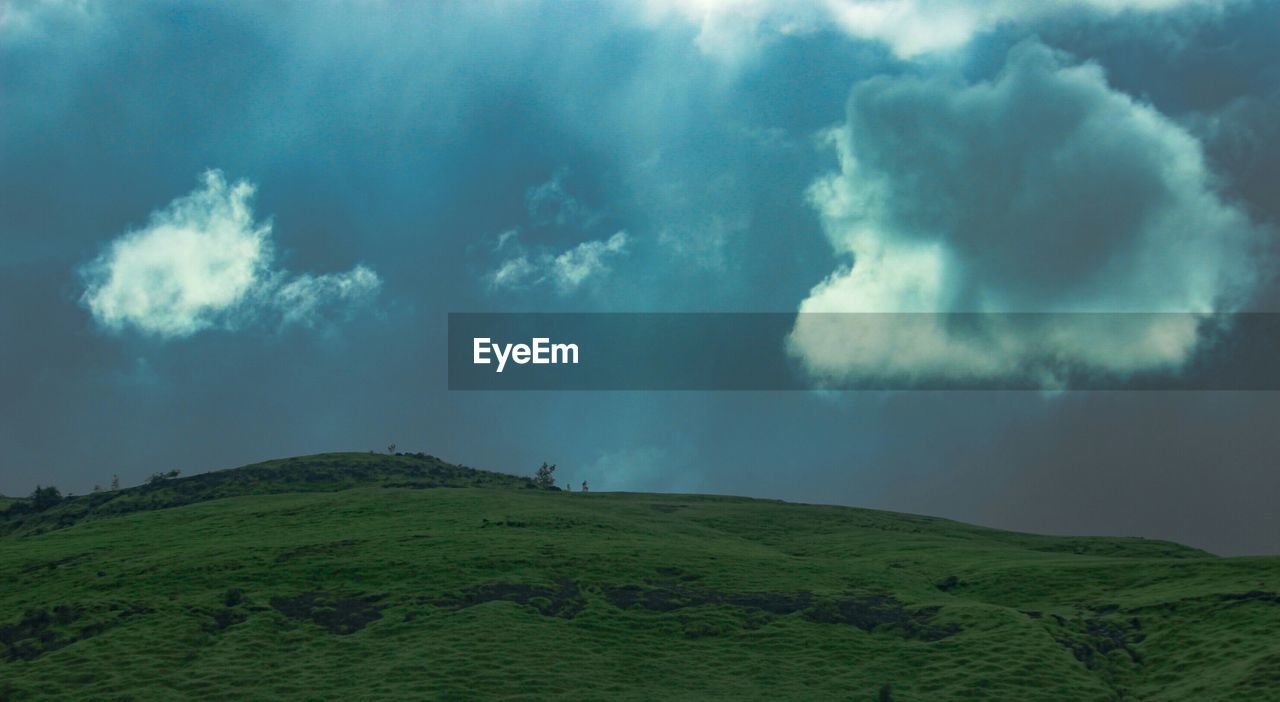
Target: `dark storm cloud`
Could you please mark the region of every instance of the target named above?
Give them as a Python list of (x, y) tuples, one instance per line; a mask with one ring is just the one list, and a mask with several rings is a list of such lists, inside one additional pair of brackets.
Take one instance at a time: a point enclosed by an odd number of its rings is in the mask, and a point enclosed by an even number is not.
[[(755, 11), (564, 4), (342, 6), (260, 4), (10, 3), (0, 13), (0, 282), (0, 493), (26, 493), (39, 481), (81, 492), (119, 472), (126, 484), (163, 469), (205, 470), (281, 455), (397, 444), (472, 464), (525, 473), (545, 459), (569, 477), (602, 488), (702, 490), (925, 511), (1011, 527), (1172, 535), (1222, 552), (1280, 550), (1263, 506), (1274, 451), (1258, 427), (1269, 407), (1261, 400), (1218, 413), (1212, 396), (1188, 396), (1183, 411), (1159, 411), (1160, 394), (1129, 402), (1100, 394), (1046, 399), (1037, 395), (876, 395), (450, 394), (445, 391), (444, 313), (486, 309), (793, 310), (837, 263), (805, 188), (838, 165), (813, 135), (846, 119), (850, 89), (872, 77), (931, 79), (953, 71), (962, 85), (992, 80), (1013, 45), (1039, 30), (1043, 45), (1101, 65), (1113, 90), (1150, 103), (1207, 147), (1212, 175), (1230, 183), (1260, 227), (1270, 222), (1274, 99), (1265, 76), (1274, 54), (1208, 50), (1192, 27), (1264, 24), (1266, 3), (1117, 13), (1072, 2), (1053, 12), (973, 13), (983, 4), (953, 2), (958, 31), (912, 36), (909, 23), (854, 30), (828, 13)], [(79, 300), (85, 289), (76, 271), (116, 238), (193, 188), (193, 179), (211, 167), (255, 184), (257, 219), (270, 217), (279, 270), (342, 272), (362, 261), (383, 280), (377, 310), (331, 329), (211, 328), (181, 340), (100, 333)], [(504, 258), (477, 260), (476, 249), (517, 227), (534, 264), (626, 231), (626, 256), (603, 258), (610, 274), (569, 292), (548, 284), (496, 295), (484, 278)], [(1135, 37), (1154, 36), (1172, 21), (1191, 49), (1162, 64), (1123, 54), (1124, 37), (1088, 43), (1068, 35), (1076, 13)], [(562, 192), (600, 219), (529, 207), (528, 197), (562, 171)], [(1194, 54), (1202, 93), (1244, 67), (1254, 76), (1208, 98), (1179, 97), (1180, 70)], [(1261, 45), (1255, 35), (1227, 30), (1243, 46)]]

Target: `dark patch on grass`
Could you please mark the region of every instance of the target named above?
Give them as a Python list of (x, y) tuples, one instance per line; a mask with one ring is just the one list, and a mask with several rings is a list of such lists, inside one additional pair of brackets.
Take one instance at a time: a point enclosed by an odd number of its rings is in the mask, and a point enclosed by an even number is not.
[(462, 485), (455, 483), (430, 480), (421, 480), (417, 481), (403, 481), (382, 483), (380, 487), (389, 488), (423, 490), (430, 489), (443, 489), (465, 487), (472, 487), (469, 485)]
[(691, 639), (712, 638), (720, 636), (723, 632), (720, 626), (716, 624), (704, 622), (699, 622), (695, 623), (687, 623), (682, 627), (682, 632), (685, 637)]
[(659, 566), (654, 569), (659, 575), (666, 579), (673, 581), (677, 580), (685, 582), (690, 582), (700, 580), (704, 577), (703, 575), (686, 571), (678, 567), (664, 566)]
[(11, 660), (32, 660), (43, 654), (67, 646), (79, 639), (72, 632), (59, 632), (55, 627), (69, 625), (82, 615), (78, 608), (59, 605), (52, 610), (36, 609), (27, 610), (17, 624), (0, 627), (0, 644), (5, 645), (7, 658)]
[(79, 554), (49, 561), (45, 561), (29, 564), (23, 567), (20, 572), (23, 574), (31, 574), (43, 570), (53, 571), (62, 566), (69, 565), (87, 558), (89, 554)]
[(672, 513), (684, 508), (684, 505), (680, 505), (663, 503), (650, 504), (650, 508), (656, 511), (664, 513)]
[(241, 589), (232, 587), (226, 590), (223, 597), (223, 602), (226, 607), (236, 607), (244, 601), (244, 594)]
[(1224, 601), (1235, 603), (1256, 602), (1268, 602), (1274, 604), (1280, 604), (1280, 595), (1274, 592), (1255, 590), (1244, 593), (1236, 594), (1225, 594), (1220, 597)]
[(285, 562), (307, 556), (330, 556), (338, 554), (344, 550), (356, 546), (359, 542), (348, 539), (318, 544), (311, 544), (285, 550), (278, 554), (275, 560), (279, 562)]
[(911, 610), (904, 607), (900, 601), (889, 595), (869, 595), (823, 601), (805, 614), (811, 621), (847, 624), (868, 631), (884, 628), (901, 633), (905, 638), (935, 641), (954, 635), (962, 629), (956, 624), (939, 625), (933, 622), (940, 607), (927, 607)]
[(1123, 651), (1133, 664), (1142, 665), (1144, 661), (1143, 656), (1133, 646), (1142, 642), (1145, 638), (1140, 620), (1136, 617), (1132, 617), (1125, 621), (1106, 620), (1099, 618), (1088, 618), (1075, 627), (1071, 634), (1059, 636), (1056, 641), (1070, 650), (1075, 658), (1091, 670), (1099, 668), (1103, 663), (1107, 654), (1116, 651)]
[(932, 622), (939, 608), (929, 607), (911, 610), (889, 594), (865, 595), (848, 594), (843, 597), (819, 597), (807, 592), (771, 592), (731, 593), (682, 587), (642, 587), (633, 585), (602, 588), (604, 595), (611, 604), (622, 609), (640, 608), (651, 611), (664, 612), (706, 605), (725, 605), (777, 615), (785, 615), (800, 612), (808, 620), (819, 623), (851, 625), (867, 631), (883, 628), (899, 632), (906, 638), (932, 641), (948, 637), (960, 631), (959, 625), (940, 625)]
[(219, 633), (233, 625), (246, 621), (248, 614), (232, 608), (200, 607), (191, 606), (187, 608), (189, 612), (197, 617), (200, 621), (202, 630), (208, 633)]
[(133, 616), (154, 611), (147, 607), (135, 606), (121, 609), (118, 605), (111, 609), (118, 612), (114, 620), (92, 622), (78, 627), (74, 625), (83, 619), (85, 612), (81, 606), (60, 604), (50, 609), (29, 608), (17, 623), (0, 626), (0, 645), (4, 645), (6, 658), (10, 660), (33, 660), (43, 655), (97, 635)]
[(383, 606), (378, 604), (383, 595), (362, 595), (342, 596), (320, 591), (311, 591), (288, 597), (279, 596), (271, 598), (269, 605), (289, 618), (310, 621), (337, 635), (346, 635), (354, 633), (382, 617), (381, 610)]
[(577, 584), (570, 580), (561, 580), (557, 587), (552, 587), (513, 583), (491, 583), (478, 586), (431, 601), (434, 606), (457, 610), (495, 601), (508, 601), (535, 608), (542, 615), (571, 619), (584, 609), (586, 603)]
[(1202, 551), (1173, 543), (1140, 539), (1110, 540), (1085, 538), (1058, 539), (1051, 543), (1030, 547), (1029, 550), (1046, 553), (1056, 553), (1121, 558), (1139, 558), (1150, 557), (1173, 558), (1197, 558), (1209, 555)]
[(508, 519), (494, 521), (484, 518), (482, 521), (481, 528), (498, 527), (525, 528), (529, 526), (529, 523), (525, 521)]
[(968, 584), (961, 580), (955, 575), (950, 575), (935, 584), (935, 586), (939, 591), (948, 592), (963, 587)]

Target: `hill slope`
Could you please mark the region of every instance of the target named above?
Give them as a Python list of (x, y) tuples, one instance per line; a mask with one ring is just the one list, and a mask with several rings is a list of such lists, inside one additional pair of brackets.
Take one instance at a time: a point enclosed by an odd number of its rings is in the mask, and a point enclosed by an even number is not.
[(11, 513), (0, 557), (0, 699), (450, 699), (498, 696), (514, 699), (659, 699), (1044, 700), (1280, 700), (1280, 558), (1218, 558), (1174, 544), (1133, 539), (1055, 538), (990, 530), (938, 519), (874, 511), (711, 496), (553, 492), (526, 488), (528, 480), (445, 465), (433, 458), (336, 454), (264, 464), (71, 501), (39, 514)]
[(0, 504), (0, 534), (37, 534), (70, 526), (82, 520), (176, 507), (226, 497), (304, 492), (334, 492), (362, 486), (376, 486), (406, 488), (473, 487), (534, 488), (529, 478), (449, 464), (433, 456), (418, 454), (383, 455), (370, 453), (329, 453), (275, 460), (228, 470), (215, 471), (184, 477), (155, 476), (144, 485), (86, 495), (64, 500), (50, 508), (36, 511), (22, 501), (6, 498), (10, 504)]

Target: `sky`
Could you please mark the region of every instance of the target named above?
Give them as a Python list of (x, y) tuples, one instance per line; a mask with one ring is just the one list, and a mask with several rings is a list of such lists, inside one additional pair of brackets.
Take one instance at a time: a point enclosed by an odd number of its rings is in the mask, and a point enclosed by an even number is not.
[[(15, 1), (0, 6), (0, 493), (18, 495), (48, 483), (74, 493), (175, 468), (188, 474), (309, 452), (398, 448), (523, 475), (550, 461), (565, 479), (604, 490), (712, 492), (917, 512), (1014, 530), (1168, 538), (1223, 554), (1280, 553), (1279, 397), (1269, 392), (1082, 392), (1047, 384), (1044, 392), (449, 392), (445, 329), (448, 312), (1179, 312), (1194, 315), (1280, 310), (1275, 268), (1280, 210), (1280, 2), (1256, 0), (900, 0), (377, 3)], [(923, 373), (998, 380), (1012, 368), (1063, 362), (1108, 373), (1180, 368), (1204, 349), (1194, 329), (1152, 323), (1115, 331), (1086, 325), (992, 333), (978, 345), (959, 343), (947, 327), (893, 331), (857, 345), (799, 322), (786, 341), (790, 353), (816, 374)]]

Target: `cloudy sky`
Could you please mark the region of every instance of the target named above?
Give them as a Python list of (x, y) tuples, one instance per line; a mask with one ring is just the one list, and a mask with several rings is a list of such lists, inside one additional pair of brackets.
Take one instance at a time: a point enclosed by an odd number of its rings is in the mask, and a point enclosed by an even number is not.
[[(0, 493), (26, 494), (39, 482), (82, 493), (118, 474), (126, 484), (171, 467), (196, 472), (292, 454), (398, 446), (477, 466), (527, 474), (544, 460), (599, 489), (718, 492), (913, 511), (1025, 531), (1165, 537), (1226, 554), (1280, 552), (1279, 398), (1266, 392), (514, 393), (446, 391), (445, 315), (463, 311), (1239, 312), (1280, 310), (1275, 264), (1280, 213), (1280, 2), (1256, 0), (813, 0), (714, 0), (599, 3), (123, 3), (16, 0), (0, 8)], [(1106, 331), (1087, 326), (992, 332), (978, 345), (955, 342), (944, 327), (891, 332), (855, 345), (799, 322), (785, 343), (815, 374), (936, 373), (986, 378), (1052, 361), (1117, 373), (1179, 367), (1198, 351), (1195, 330), (1157, 325)]]

